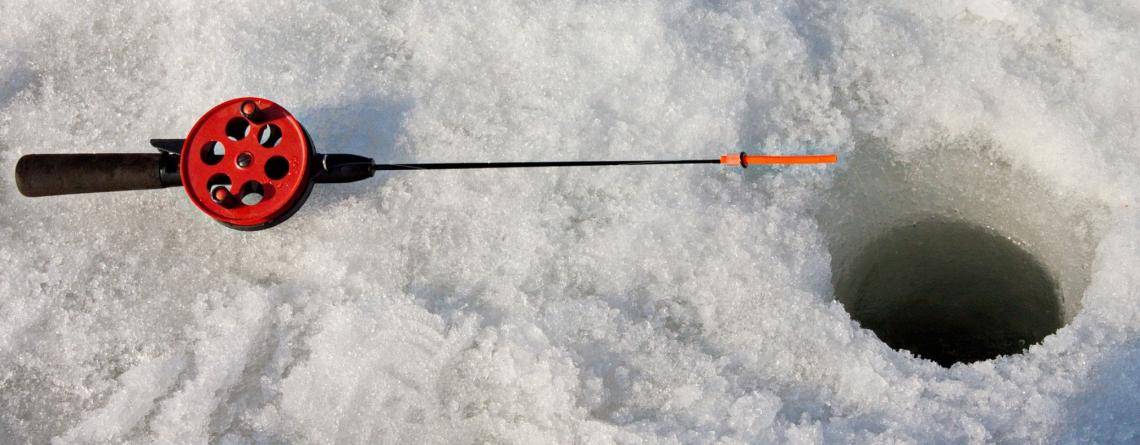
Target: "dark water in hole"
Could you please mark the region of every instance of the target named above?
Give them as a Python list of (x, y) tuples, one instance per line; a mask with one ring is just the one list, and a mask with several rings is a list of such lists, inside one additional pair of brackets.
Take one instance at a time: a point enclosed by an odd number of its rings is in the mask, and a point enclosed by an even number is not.
[(947, 367), (957, 362), (967, 363), (1021, 352), (1030, 345), (1037, 343), (1063, 325), (1061, 298), (1055, 281), (1038, 261), (1015, 242), (983, 227), (956, 221), (925, 221), (890, 230), (868, 244), (851, 264), (842, 265), (837, 269), (835, 288), (838, 297), (852, 317), (893, 348), (906, 350)]

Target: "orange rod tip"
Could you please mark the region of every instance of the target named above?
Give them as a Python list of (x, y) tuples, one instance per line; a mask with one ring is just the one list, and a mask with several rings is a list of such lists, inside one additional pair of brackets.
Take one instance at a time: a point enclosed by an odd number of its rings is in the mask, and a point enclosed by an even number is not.
[(805, 164), (832, 164), (837, 162), (838, 158), (837, 154), (808, 155), (749, 155), (742, 152), (737, 154), (730, 154), (722, 155), (720, 159), (720, 163), (726, 165), (740, 165), (744, 167), (755, 164), (776, 165)]

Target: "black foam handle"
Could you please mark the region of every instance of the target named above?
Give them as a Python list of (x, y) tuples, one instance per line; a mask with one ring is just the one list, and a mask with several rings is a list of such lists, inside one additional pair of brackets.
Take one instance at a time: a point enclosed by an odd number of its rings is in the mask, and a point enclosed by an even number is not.
[(131, 190), (154, 189), (174, 185), (163, 177), (163, 169), (169, 155), (158, 153), (138, 153), (134, 154), (36, 154), (23, 156), (17, 163), (15, 172), (17, 189), (25, 196), (32, 197)]

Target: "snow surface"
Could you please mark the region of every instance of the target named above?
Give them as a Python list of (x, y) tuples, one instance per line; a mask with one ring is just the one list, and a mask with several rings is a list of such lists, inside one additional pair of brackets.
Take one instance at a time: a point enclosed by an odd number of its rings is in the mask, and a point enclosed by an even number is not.
[[(36, 199), (19, 197), (10, 172), (0, 179), (0, 442), (7, 443), (711, 443), (1008, 443), (1140, 441), (1140, 5), (1133, 1), (1083, 1), (647, 2), (414, 1), (396, 2), (89, 2), (1, 0), (0, 10), (0, 171), (9, 172), (24, 153), (149, 152), (148, 137), (182, 137), (201, 113), (231, 96), (258, 95), (281, 102), (305, 123), (322, 151), (359, 153), (387, 162), (708, 157), (743, 148), (782, 152), (834, 148), (844, 157), (841, 166), (735, 170), (706, 166), (384, 174), (366, 183), (319, 187), (296, 217), (271, 231), (231, 232), (200, 214), (178, 189)], [(948, 369), (887, 347), (852, 321), (832, 293), (832, 256), (875, 227), (859, 216), (900, 215), (927, 197), (946, 210), (1034, 241), (1076, 302), (1069, 325), (1023, 354)], [(857, 159), (883, 159), (908, 181), (873, 182), (878, 170)]]

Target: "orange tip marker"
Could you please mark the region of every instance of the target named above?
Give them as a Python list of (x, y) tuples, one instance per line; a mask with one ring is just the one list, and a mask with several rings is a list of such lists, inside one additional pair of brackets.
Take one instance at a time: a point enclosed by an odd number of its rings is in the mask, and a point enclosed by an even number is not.
[(797, 164), (832, 164), (838, 162), (838, 156), (834, 154), (810, 155), (750, 155), (745, 152), (741, 152), (737, 154), (728, 154), (720, 156), (720, 164), (733, 166), (738, 165), (746, 169), (749, 165), (760, 164), (774, 165)]

